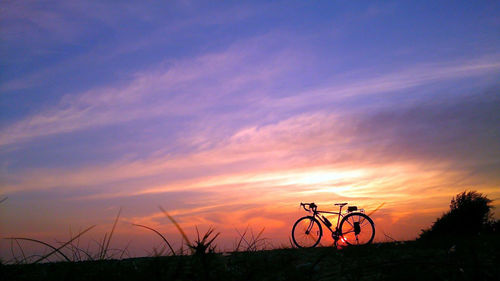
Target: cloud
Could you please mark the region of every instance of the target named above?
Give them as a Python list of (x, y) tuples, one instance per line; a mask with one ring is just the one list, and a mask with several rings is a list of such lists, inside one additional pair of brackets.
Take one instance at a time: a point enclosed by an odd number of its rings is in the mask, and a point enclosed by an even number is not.
[[(0, 32), (4, 44), (0, 45), (0, 56), (5, 64), (7, 70), (0, 84), (0, 92), (7, 94), (12, 91), (26, 96), (25, 90), (38, 89), (49, 90), (54, 83), (60, 83), (59, 79), (70, 79), (74, 84), (91, 84), (100, 77), (85, 79), (89, 72), (102, 71), (106, 76), (118, 70), (103, 71), (124, 60), (128, 60), (132, 57), (139, 56), (141, 61), (147, 61), (146, 56), (154, 49), (153, 61), (157, 63), (157, 48), (170, 49), (175, 41), (183, 41), (186, 33), (195, 37), (213, 26), (224, 24), (234, 24), (254, 15), (257, 9), (246, 5), (236, 5), (220, 10), (209, 7), (193, 9), (169, 2), (157, 5), (153, 8), (135, 3), (94, 3), (83, 1), (56, 1), (52, 3), (39, 3), (35, 1), (3, 1), (0, 6), (2, 28)], [(121, 72), (137, 69), (136, 64), (128, 63), (126, 69), (120, 69)], [(162, 57), (171, 57), (163, 53)]]
[(500, 120), (498, 110), (500, 103), (498, 96), (499, 88), (496, 86), (482, 93), (463, 96), (455, 96), (453, 100), (447, 96), (434, 98), (433, 100), (374, 113), (356, 122), (357, 134), (361, 138), (370, 138), (385, 139), (388, 156), (392, 158), (396, 155), (408, 158), (417, 158), (423, 160), (443, 159), (459, 165), (481, 162), (493, 164), (497, 161), (500, 151), (495, 149), (494, 143), (498, 143), (500, 133), (497, 125)]
[[(50, 135), (71, 132), (79, 130), (158, 116), (168, 116), (189, 115), (211, 107), (222, 100), (234, 100), (238, 98), (226, 96), (236, 91), (244, 90), (253, 83), (265, 84), (279, 74), (284, 72), (290, 65), (285, 60), (284, 53), (276, 54), (263, 71), (262, 66), (255, 63), (255, 52), (262, 51), (249, 49), (238, 45), (222, 53), (211, 54), (172, 63), (166, 66), (159, 66), (159, 69), (137, 73), (132, 81), (123, 85), (109, 86), (91, 90), (78, 94), (69, 94), (63, 97), (59, 103), (52, 108), (19, 121), (3, 129), (0, 133), (0, 146)], [(248, 64), (249, 60), (253, 60), (255, 64)]]
[[(30, 176), (25, 173), (18, 179), (12, 177), (12, 182), (20, 180), (24, 183), (8, 189), (14, 190), (21, 186), (33, 188), (51, 188), (60, 186), (71, 187), (80, 187), (117, 182), (138, 178), (149, 177), (161, 174), (179, 174), (183, 169), (187, 175), (197, 177), (199, 168), (208, 167), (216, 174), (225, 171), (227, 165), (234, 165), (233, 170), (240, 162), (245, 167), (250, 162), (259, 162), (273, 155), (278, 158), (298, 150), (308, 150), (318, 146), (324, 141), (335, 132), (333, 127), (329, 122), (333, 120), (333, 116), (319, 114), (303, 115), (257, 129), (243, 129), (219, 144), (210, 145), (207, 149), (174, 155), (169, 154), (133, 161), (118, 161), (114, 163), (80, 168), (76, 170), (58, 169), (53, 170), (40, 168), (32, 172)], [(302, 138), (297, 139), (297, 131), (301, 131)], [(329, 143), (337, 141), (333, 138)], [(222, 170), (217, 172), (216, 167)], [(202, 180), (207, 183), (207, 178)], [(185, 182), (180, 183), (185, 186)]]
[(0, 145), (6, 145), (35, 139), (41, 137), (115, 124), (158, 116), (166, 117), (179, 116), (201, 117), (222, 105), (233, 108), (234, 114), (241, 115), (259, 113), (275, 110), (288, 111), (313, 105), (320, 106), (348, 98), (400, 91), (418, 86), (445, 80), (474, 76), (498, 71), (500, 64), (497, 60), (476, 60), (420, 66), (376, 77), (353, 77), (350, 82), (334, 86), (326, 86), (310, 91), (301, 92), (280, 97), (274, 94), (269, 94), (267, 85), (272, 85), (272, 81), (300, 65), (299, 60), (289, 60), (289, 51), (283, 50), (256, 60), (257, 55), (267, 51), (265, 47), (256, 47), (263, 38), (237, 43), (224, 52), (210, 54), (158, 67), (154, 70), (137, 73), (133, 80), (123, 85), (108, 86), (91, 90), (78, 94), (69, 94), (63, 97), (59, 103), (52, 108), (13, 123), (0, 131)]
[[(110, 163), (69, 169), (39, 169), (6, 176), (3, 185), (5, 192), (36, 189), (73, 189), (106, 186), (101, 192), (85, 196), (91, 198), (115, 197), (187, 190), (212, 190), (218, 188), (249, 188), (282, 187), (299, 192), (329, 190), (357, 196), (384, 194), (382, 187), (394, 195), (400, 184), (404, 195), (411, 191), (434, 186), (439, 182), (459, 180), (464, 174), (470, 174), (470, 180), (479, 178), (474, 173), (486, 173), (488, 179), (483, 179), (488, 186), (494, 183), (493, 174), (479, 168), (488, 165), (498, 165), (499, 151), (494, 149), (494, 144), (499, 142), (497, 125), (499, 116), (496, 110), (500, 104), (496, 95), (485, 94), (462, 97), (450, 102), (444, 99), (395, 109), (387, 108), (361, 115), (335, 114), (323, 111), (299, 115), (271, 124), (240, 129), (224, 139), (215, 141), (204, 148), (176, 154), (154, 154), (150, 157), (131, 161), (126, 159)], [(462, 181), (461, 186), (472, 181)], [(312, 191), (307, 186), (316, 186)]]
[(484, 75), (488, 73), (498, 73), (500, 66), (500, 60), (497, 55), (477, 59), (457, 61), (458, 62), (448, 62), (420, 64), (393, 72), (376, 75), (365, 75), (360, 78), (342, 75), (338, 81), (331, 82), (335, 86), (326, 86), (321, 88), (294, 94), (283, 98), (274, 99), (271, 97), (263, 102), (278, 107), (291, 109), (303, 107), (314, 104), (325, 104), (341, 101), (348, 98), (373, 95), (376, 94), (385, 94), (400, 91), (401, 93), (415, 87), (448, 80)]

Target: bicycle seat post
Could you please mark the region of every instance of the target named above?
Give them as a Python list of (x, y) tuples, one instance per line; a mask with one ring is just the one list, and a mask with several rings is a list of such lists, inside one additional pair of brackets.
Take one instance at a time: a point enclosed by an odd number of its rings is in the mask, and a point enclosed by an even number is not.
[(349, 203), (336, 203), (333, 205), (338, 206), (339, 206), (339, 213), (340, 213), (343, 207), (344, 206), (348, 204)]

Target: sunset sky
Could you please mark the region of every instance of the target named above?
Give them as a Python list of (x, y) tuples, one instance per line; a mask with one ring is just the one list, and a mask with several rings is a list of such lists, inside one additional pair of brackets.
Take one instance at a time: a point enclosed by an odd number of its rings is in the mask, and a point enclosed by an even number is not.
[[(132, 222), (156, 228), (180, 246), (180, 234), (159, 209), (160, 205), (176, 218), (190, 236), (213, 225), (221, 235), (217, 242), (221, 249), (231, 249), (234, 240), (248, 225), (255, 233), (265, 227), (263, 234), (274, 247), (287, 243), (294, 220), (306, 214), (298, 203), (315, 201), (322, 209), (333, 209), (334, 202), (348, 202), (369, 212), (384, 202), (384, 206), (373, 214), (378, 241), (413, 239), (448, 208), (451, 197), (464, 190), (478, 190), (494, 200), (496, 218), (500, 218), (500, 7), (499, 1), (378, 1), (247, 1), (94, 1), (1, 1), (0, 6), (0, 198), (9, 197), (0, 206), (0, 237), (23, 236), (51, 242), (69, 239), (69, 232), (97, 225), (86, 237), (99, 240), (109, 230), (119, 209), (123, 208), (113, 246), (119, 248), (128, 243), (136, 255), (144, 255), (162, 243), (154, 234), (132, 226)], [(10, 242), (0, 239), (0, 257), (10, 256)]]

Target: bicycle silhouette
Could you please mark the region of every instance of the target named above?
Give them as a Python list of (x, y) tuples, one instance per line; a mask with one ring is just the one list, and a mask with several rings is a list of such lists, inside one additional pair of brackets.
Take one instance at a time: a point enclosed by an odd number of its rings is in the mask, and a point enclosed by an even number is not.
[[(369, 216), (365, 214), (363, 209), (359, 209), (355, 206), (349, 206), (346, 214), (342, 214), (342, 208), (349, 203), (336, 203), (335, 206), (339, 206), (339, 212), (323, 211), (318, 210), (316, 203), (300, 203), (300, 206), (304, 208), (307, 212), (312, 212), (312, 215), (302, 217), (296, 221), (292, 229), (292, 238), (295, 245), (300, 248), (311, 248), (316, 246), (320, 242), (323, 232), (320, 222), (330, 231), (336, 247), (339, 240), (349, 245), (362, 245), (372, 243), (375, 233), (375, 229), (373, 221)], [(337, 214), (337, 225), (333, 231), (332, 224), (323, 214)]]

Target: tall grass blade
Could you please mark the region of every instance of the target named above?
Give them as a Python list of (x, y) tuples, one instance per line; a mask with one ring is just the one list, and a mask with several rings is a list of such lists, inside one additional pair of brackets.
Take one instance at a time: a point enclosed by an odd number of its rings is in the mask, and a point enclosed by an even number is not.
[(220, 234), (220, 232), (219, 232), (215, 235), (214, 236), (210, 241), (205, 244), (210, 245), (214, 242), (214, 241)]
[(131, 241), (129, 241), (126, 246), (121, 252), (119, 259), (122, 259), (125, 254), (129, 257), (130, 257), (128, 249), (131, 243)]
[(187, 236), (183, 230), (180, 226), (175, 220), (172, 216), (170, 216), (160, 205), (159, 208), (169, 219), (176, 227), (181, 234), (182, 236), (189, 248), (193, 247), (192, 246), (187, 237)]
[(258, 234), (255, 239), (257, 242), (264, 231), (265, 229), (265, 228), (264, 226), (263, 228)]
[(99, 246), (99, 252), (98, 259), (103, 259), (105, 245), (107, 237), (107, 233), (106, 232), (103, 238), (102, 242), (100, 242), (96, 241), (96, 242)]
[(387, 240), (388, 239), (390, 240), (388, 241), (395, 242), (397, 241), (389, 235), (384, 232), (383, 233)]
[(95, 227), (95, 225), (86, 229), (61, 246), (57, 248), (49, 244), (39, 240), (29, 238), (19, 237), (3, 238), (6, 239), (23, 240), (30, 241), (42, 244), (52, 249), (53, 249), (53, 251), (41, 257), (32, 264), (35, 264), (45, 259), (46, 259), (55, 253), (57, 253), (64, 257), (68, 262), (72, 261), (65, 255), (60, 250), (82, 235), (90, 230)]
[(94, 225), (90, 227), (81, 232), (77, 235), (61, 246), (54, 251), (40, 258), (33, 263), (38, 263), (38, 262), (47, 258), (56, 252), (60, 252), (59, 250), (65, 247), (76, 239), (77, 239), (84, 234), (89, 231), (96, 226)]
[(176, 255), (171, 245), (168, 241), (161, 233), (154, 229), (150, 227), (142, 225), (136, 224), (132, 224), (132, 225), (145, 228), (150, 230), (154, 232), (159, 235), (168, 246), (174, 256)]
[(375, 209), (368, 214), (366, 215), (369, 216), (371, 215), (380, 209), (381, 207), (385, 205), (385, 202), (384, 202)]
[(240, 237), (240, 238), (235, 248), (236, 253), (239, 249), (243, 241), (248, 244), (248, 243), (245, 238), (245, 236), (249, 228), (249, 226), (248, 225), (242, 235), (238, 230), (239, 229), (235, 229), (238, 234)]
[(81, 261), (83, 260), (81, 256), (81, 253), (86, 254), (84, 255), (88, 258), (87, 259), (91, 261), (95, 259), (89, 254), (88, 248), (86, 252), (86, 250), (84, 250), (78, 246), (73, 246), (75, 245), (71, 246), (74, 247), (75, 251), (78, 251), (78, 260)]
[(23, 249), (18, 241), (19, 240), (14, 240), (18, 246), (20, 250), (23, 257), (23, 261), (26, 261), (26, 257), (24, 252)]
[(14, 252), (14, 244), (13, 246), (14, 240), (10, 240), (10, 248), (12, 256), (13, 259), (15, 264), (18, 264), (19, 262)]
[(116, 217), (111, 231), (105, 246), (103, 253), (102, 258), (105, 258), (107, 254), (109, 247), (110, 242), (117, 224), (122, 209), (120, 208), (118, 213)]
[[(21, 240), (29, 241), (34, 242), (45, 245), (46, 246), (54, 250), (50, 253), (52, 254), (57, 252), (69, 262), (71, 261), (68, 257), (61, 252), (60, 249), (56, 248), (53, 246), (45, 242), (38, 240), (29, 238), (19, 237), (12, 237), (8, 238), (4, 238), (4, 239)], [(35, 263), (39, 262), (38, 261), (34, 262)]]
[(252, 245), (251, 245), (254, 250), (258, 250), (258, 245), (263, 239), (260, 238), (263, 233), (265, 229), (265, 227), (263, 227), (263, 229), (259, 232), (257, 236), (254, 237), (252, 232)]

